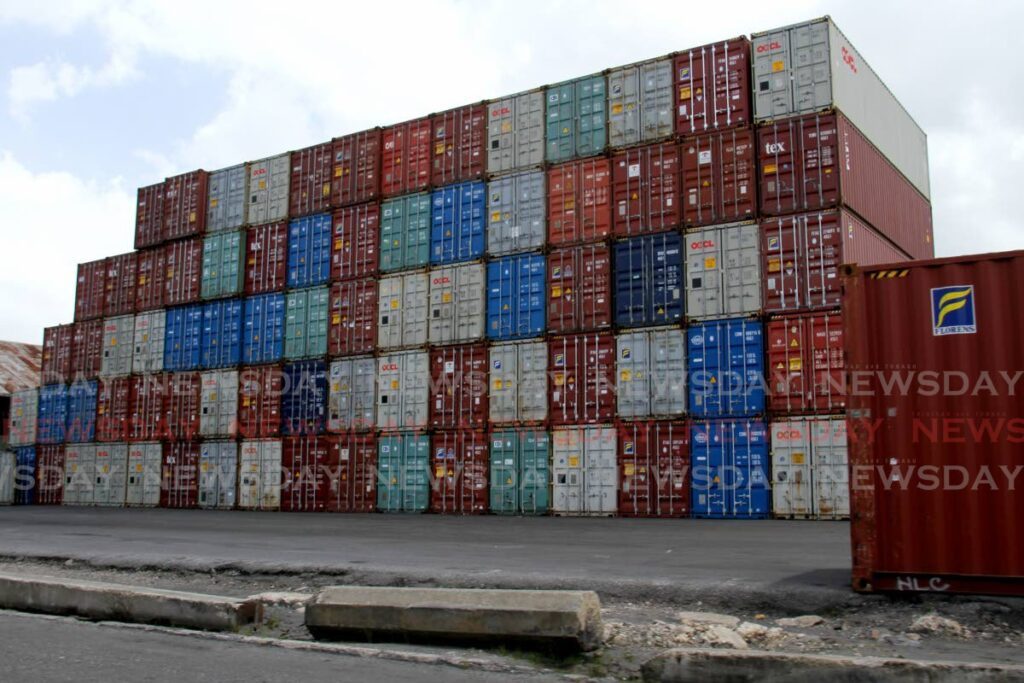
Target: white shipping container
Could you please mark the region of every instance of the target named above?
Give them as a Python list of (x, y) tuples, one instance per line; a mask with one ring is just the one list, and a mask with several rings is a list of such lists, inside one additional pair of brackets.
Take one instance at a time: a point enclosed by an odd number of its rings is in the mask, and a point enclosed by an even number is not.
[(544, 162), (545, 144), (545, 100), (543, 92), (539, 90), (519, 94), (491, 102), (488, 107), (487, 174), (507, 173), (514, 170), (539, 166)]
[(134, 343), (134, 337), (135, 315), (127, 315), (104, 319), (103, 346), (100, 377), (119, 377), (131, 375), (132, 370)]
[(278, 440), (254, 440), (241, 442), (239, 454), (237, 499), (239, 509), (258, 510), (278, 510), (280, 506), (280, 495), (282, 456), (282, 442)]
[(686, 275), (687, 317), (692, 320), (704, 320), (727, 317), (737, 317), (758, 314), (762, 308), (761, 247), (759, 226), (755, 223), (735, 223), (706, 228), (686, 233), (684, 237), (686, 244)]
[(438, 345), (476, 341), (484, 338), (486, 322), (486, 276), (484, 263), (469, 264), (437, 268), (429, 271), (429, 323), (428, 340), (431, 345)]
[(232, 438), (237, 437), (238, 427), (238, 409), (239, 375), (237, 370), (204, 371), (201, 375), (200, 429), (200, 435), (205, 438), (217, 437)]
[(377, 362), (377, 407), (376, 426), (383, 430), (412, 429), (426, 427), (428, 420), (430, 378), (429, 357), (427, 351), (409, 351), (378, 357)]
[(622, 147), (644, 142), (652, 141), (671, 136), (674, 131), (674, 118), (673, 66), (670, 58), (626, 66), (611, 70), (608, 75), (609, 144), (613, 147)]
[(16, 465), (17, 459), (15, 453), (10, 451), (0, 451), (0, 505), (12, 505), (14, 501), (15, 486), (16, 480)]
[(93, 495), (93, 504), (98, 506), (121, 507), (126, 504), (126, 489), (128, 462), (128, 445), (121, 443), (97, 444), (95, 450), (95, 487)]
[(166, 312), (161, 310), (137, 314), (134, 321), (134, 342), (133, 347), (132, 370), (133, 374), (151, 374), (161, 372), (163, 368), (165, 331), (166, 327)]
[(63, 504), (69, 506), (92, 505), (94, 500), (96, 451), (96, 444), (68, 444), (65, 449), (65, 474)]
[(557, 514), (580, 515), (608, 515), (617, 512), (618, 482), (617, 449), (616, 430), (610, 426), (555, 429), (552, 434), (553, 453), (552, 460), (552, 511)]
[(846, 421), (844, 417), (807, 417), (772, 421), (770, 425), (772, 450), (773, 508), (775, 516), (829, 519), (849, 518), (849, 487)]
[(376, 378), (377, 359), (370, 357), (355, 357), (336, 360), (330, 364), (329, 376), (328, 419), (327, 428), (329, 432), (339, 433), (352, 430), (373, 430), (375, 422)]
[(682, 329), (674, 328), (629, 331), (616, 336), (617, 377), (617, 411), (619, 416), (627, 418), (653, 417), (670, 417), (684, 415), (686, 408), (686, 337)]
[(547, 417), (548, 395), (548, 346), (545, 340), (496, 344), (489, 348), (489, 371), (490, 377), (489, 414), (491, 423), (518, 423), (543, 422)]
[(127, 455), (127, 474), (125, 504), (131, 507), (157, 507), (160, 503), (162, 475), (162, 447), (160, 443), (146, 442), (129, 444)]
[(11, 397), (9, 427), (9, 437), (8, 442), (10, 446), (29, 446), (35, 444), (37, 436), (37, 428), (39, 392), (37, 388), (12, 392)]
[(252, 162), (249, 165), (246, 225), (255, 225), (283, 220), (288, 217), (291, 168), (289, 152), (281, 155)]
[(547, 210), (546, 178), (544, 171), (532, 171), (497, 178), (488, 183), (488, 206), (487, 253), (491, 255), (503, 255), (542, 248), (546, 240), (547, 228), (546, 216)]
[(428, 335), (427, 313), (428, 307), (428, 273), (420, 271), (381, 278), (378, 283), (378, 348), (383, 349), (396, 349), (422, 346), (427, 343)]
[(205, 441), (202, 445), (199, 464), (199, 507), (206, 509), (233, 509), (235, 505), (238, 475), (239, 445), (233, 441)]

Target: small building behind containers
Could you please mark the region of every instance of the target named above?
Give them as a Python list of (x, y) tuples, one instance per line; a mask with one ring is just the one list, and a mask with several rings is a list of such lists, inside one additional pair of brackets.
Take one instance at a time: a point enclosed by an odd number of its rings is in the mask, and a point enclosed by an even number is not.
[(446, 514), (478, 514), (487, 512), (489, 503), (488, 482), (489, 469), (488, 438), (484, 431), (464, 429), (457, 431), (437, 431), (431, 437), (433, 478), (431, 484), (430, 512)]
[(484, 256), (486, 237), (486, 185), (479, 180), (439, 188), (431, 193), (431, 209), (430, 264), (448, 264), (478, 259)]
[(698, 229), (684, 235), (686, 258), (686, 311), (688, 320), (700, 320), (727, 317), (758, 315), (762, 310), (762, 264), (760, 227), (755, 223), (737, 223)]
[(208, 194), (206, 224), (206, 230), (208, 234), (239, 229), (246, 223), (248, 182), (248, 170), (245, 164), (240, 164), (210, 173), (208, 179)]
[(246, 220), (246, 225), (258, 225), (285, 220), (288, 216), (289, 194), (291, 170), (289, 152), (275, 156), (248, 163), (248, 182)]
[(428, 341), (431, 345), (437, 345), (475, 341), (484, 338), (487, 307), (485, 295), (486, 285), (485, 265), (480, 262), (454, 266), (435, 268), (428, 271), (429, 282)]
[(547, 208), (546, 175), (542, 170), (531, 170), (491, 179), (487, 186), (487, 226), (486, 253), (490, 256), (501, 256), (522, 251), (538, 250), (545, 246), (547, 231)]
[(242, 358), (243, 364), (250, 365), (277, 362), (283, 357), (284, 329), (285, 325), (285, 296), (282, 292), (249, 297), (244, 300)]
[(688, 398), (688, 409), (691, 415), (708, 418), (762, 415), (765, 410), (765, 359), (762, 321), (742, 318), (693, 323), (687, 330), (688, 358), (687, 362)]
[(378, 281), (374, 278), (333, 283), (329, 291), (328, 353), (332, 356), (346, 356), (375, 352), (377, 344)]
[(597, 74), (545, 87), (546, 110), (545, 136), (546, 146), (545, 161), (555, 163), (579, 157), (593, 156), (601, 153), (607, 148), (607, 82), (604, 74)]
[(692, 513), (695, 517), (718, 518), (765, 518), (771, 513), (767, 426), (762, 419), (734, 418), (715, 420), (697, 420), (691, 423), (691, 465)]
[(610, 70), (607, 75), (608, 99), (608, 141), (611, 148), (621, 148), (671, 137), (674, 132), (673, 69), (671, 59), (663, 58), (629, 65)]
[(432, 213), (432, 202), (430, 193), (421, 193), (385, 200), (381, 205), (380, 238), (380, 272), (386, 273), (426, 267), (430, 261)]
[(586, 515), (611, 516), (617, 512), (619, 484), (618, 480), (617, 443), (615, 428), (610, 426), (593, 426), (589, 427), (566, 427), (555, 429), (552, 433), (552, 489), (551, 512), (556, 515)]
[(327, 431), (333, 433), (372, 431), (375, 427), (376, 379), (377, 360), (370, 356), (335, 359), (330, 363), (328, 380), (329, 386), (327, 417)]
[(420, 271), (381, 278), (378, 283), (378, 293), (377, 346), (381, 349), (396, 349), (426, 346), (428, 335), (429, 282), (428, 273)]
[(550, 482), (549, 465), (551, 454), (551, 440), (548, 432), (541, 429), (518, 429), (497, 430), (490, 433), (490, 446), (489, 511), (494, 514), (519, 515), (543, 515), (547, 513), (550, 503)]
[(544, 424), (548, 415), (548, 342), (543, 340), (491, 344), (489, 348), (489, 419), (492, 424), (512, 425), (525, 424)]
[(430, 505), (432, 484), (430, 435), (410, 431), (381, 434), (378, 440), (378, 455), (377, 510), (384, 512), (425, 512)]
[(682, 238), (676, 231), (632, 238), (615, 243), (614, 250), (615, 291), (613, 299), (615, 303), (614, 323), (621, 327), (632, 327), (670, 324), (684, 320), (684, 292)]
[(377, 361), (377, 402), (376, 425), (379, 430), (387, 431), (421, 429), (428, 425), (430, 389), (430, 375), (429, 354), (425, 351), (408, 351), (378, 356)]
[(305, 436), (323, 434), (326, 429), (326, 414), (328, 393), (326, 364), (322, 361), (303, 361), (284, 365), (284, 392), (281, 400), (282, 434), (286, 436)]
[(333, 139), (333, 169), (331, 191), (331, 204), (336, 207), (344, 207), (378, 199), (381, 191), (381, 170), (382, 132), (379, 127), (369, 130), (340, 137)]
[(850, 509), (846, 416), (814, 416), (797, 418), (772, 419), (770, 423), (773, 515), (777, 518), (849, 519)]
[(616, 335), (616, 356), (617, 382), (616, 386), (617, 414), (620, 418), (668, 417), (684, 415), (686, 408), (686, 336), (682, 329), (673, 327), (647, 330), (626, 331)]

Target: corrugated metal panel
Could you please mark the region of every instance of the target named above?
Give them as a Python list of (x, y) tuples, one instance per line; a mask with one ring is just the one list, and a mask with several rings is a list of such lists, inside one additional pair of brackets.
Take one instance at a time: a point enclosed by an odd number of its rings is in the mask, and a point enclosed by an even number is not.
[(327, 367), (323, 361), (306, 361), (284, 365), (284, 393), (281, 400), (282, 426), (282, 433), (287, 436), (298, 436), (322, 434), (326, 430), (327, 386)]
[(343, 436), (329, 437), (328, 467), (339, 476), (331, 476), (326, 508), (330, 512), (374, 512), (377, 508), (377, 481), (378, 477), (377, 438), (375, 434), (348, 434)]
[(77, 322), (102, 317), (105, 300), (106, 286), (106, 261), (104, 259), (78, 265), (74, 320)]
[(555, 166), (548, 171), (548, 242), (554, 246), (603, 240), (612, 234), (612, 181), (611, 163), (609, 159), (589, 159)]
[(623, 422), (618, 425), (618, 448), (619, 482), (618, 513), (623, 516), (652, 517), (681, 517), (689, 515), (691, 501), (690, 478), (689, 425), (684, 422), (643, 422)]
[(73, 383), (68, 387), (67, 396), (67, 414), (66, 441), (71, 442), (91, 442), (95, 440), (96, 436), (97, 404), (98, 396), (98, 382), (94, 380)]
[(375, 358), (367, 356), (335, 360), (331, 362), (329, 370), (329, 387), (327, 425), (327, 430), (334, 433), (373, 430), (375, 425), (376, 379), (376, 370), (377, 362)]
[(637, 148), (618, 153), (612, 159), (613, 192), (615, 204), (613, 215), (614, 234), (621, 237), (657, 232), (676, 228), (682, 222), (679, 201), (680, 172), (678, 147), (674, 144), (666, 143)]
[(432, 148), (431, 186), (437, 186), (477, 179), (482, 176), (486, 167), (485, 151), (488, 134), (487, 129), (487, 106), (483, 104), (474, 104), (431, 115), (431, 120), (433, 135)]
[(103, 343), (103, 320), (92, 320), (84, 322), (76, 323), (72, 344), (72, 374), (77, 379), (92, 379), (98, 376), (102, 365)]
[(380, 271), (384, 273), (423, 267), (430, 262), (430, 248), (432, 213), (431, 195), (427, 193), (420, 193), (383, 202), (381, 206), (380, 247)]
[(167, 273), (166, 262), (167, 253), (165, 247), (157, 247), (138, 252), (137, 273), (137, 281), (135, 307), (139, 312), (163, 308), (166, 294), (166, 277)]
[(163, 233), (163, 209), (164, 201), (163, 197), (164, 183), (160, 182), (149, 186), (139, 188), (137, 194), (136, 224), (134, 245), (136, 249), (142, 249), (160, 244), (164, 240)]
[(771, 378), (769, 408), (773, 411), (789, 413), (842, 411), (846, 405), (845, 377), (846, 367), (843, 355), (843, 321), (838, 313), (818, 313), (790, 316), (766, 322), (767, 344), (767, 361)]
[(208, 186), (207, 219), (207, 233), (212, 233), (240, 228), (246, 223), (248, 184), (249, 173), (245, 164), (240, 164), (209, 173)]
[(330, 276), (332, 223), (330, 214), (320, 214), (290, 221), (288, 241), (288, 270), (287, 287), (292, 288), (308, 287), (328, 283)]
[(203, 438), (219, 437), (237, 438), (238, 430), (239, 370), (218, 370), (201, 373), (200, 421), (199, 432)]
[(279, 361), (282, 357), (285, 319), (285, 296), (280, 293), (268, 294), (246, 298), (244, 304), (244, 326), (242, 356), (243, 364), (255, 364)]
[(197, 370), (202, 364), (202, 341), (204, 317), (204, 307), (198, 305), (167, 309), (166, 320), (163, 369), (167, 371)]
[[(126, 440), (131, 433), (132, 411), (133, 403), (131, 393), (133, 379), (125, 378), (101, 379), (98, 385), (97, 405), (96, 440), (102, 442), (114, 442)], [(144, 419), (140, 414), (139, 420)]]
[(688, 354), (687, 373), (689, 384), (689, 410), (692, 415), (707, 417), (754, 415), (763, 413), (765, 406), (765, 365), (763, 335), (763, 323), (746, 318), (696, 323), (687, 329)]
[(0, 451), (0, 506), (13, 505), (15, 501), (15, 483), (18, 476), (17, 467), (17, 455), (12, 451)]
[(379, 430), (415, 429), (425, 427), (428, 423), (429, 387), (430, 380), (429, 357), (427, 351), (407, 351), (378, 357), (377, 374), (377, 407), (376, 424)]
[(189, 443), (169, 443), (163, 445), (163, 457), (160, 507), (167, 508), (192, 509), (198, 506), (198, 469), (200, 454), (200, 445), (194, 441)]
[(16, 475), (22, 480), (21, 485), (15, 488), (13, 505), (32, 505), (37, 503), (37, 490), (40, 485), (37, 474), (37, 462), (36, 449), (32, 447), (22, 447), (15, 449), (16, 461)]
[(378, 464), (379, 472), (377, 492), (377, 508), (383, 512), (425, 512), (429, 505), (431, 489), (430, 454), (431, 449), (430, 438), (427, 434), (409, 433), (381, 435), (378, 440)]
[(65, 441), (68, 412), (68, 389), (62, 383), (40, 387), (39, 394), (36, 443), (43, 444), (57, 444)]
[(489, 404), (489, 418), (492, 423), (509, 423), (524, 424), (545, 422), (547, 418), (548, 398), (548, 345), (546, 341), (528, 341), (492, 345), (489, 350), (490, 356), (489, 373), (490, 381)]
[(287, 277), (288, 247), (288, 225), (284, 222), (257, 226), (247, 229), (247, 238), (245, 272), (245, 294), (250, 295), (279, 291), (284, 289)]
[(554, 337), (549, 341), (549, 372), (551, 379), (549, 406), (549, 416), (553, 425), (582, 424), (610, 421), (615, 415), (615, 339), (611, 333), (598, 334), (585, 334)]
[(547, 201), (544, 172), (537, 170), (494, 179), (487, 184), (488, 201), (487, 254), (494, 256), (542, 248), (545, 243), (547, 231), (546, 211)]
[(136, 374), (145, 374), (162, 372), (165, 346), (166, 313), (163, 309), (136, 315), (134, 321), (132, 366), (132, 372)]
[(482, 431), (463, 430), (456, 432), (437, 432), (432, 437), (432, 460), (433, 476), (430, 507), (431, 512), (446, 514), (478, 514), (487, 512), (489, 503), (488, 488), (489, 460), (487, 434)]
[(281, 488), (282, 440), (241, 441), (239, 452), (238, 509), (261, 510), (278, 510), (280, 506)]
[(608, 74), (608, 110), (609, 142), (611, 147), (622, 147), (672, 136), (674, 130), (672, 61), (667, 58), (628, 66), (612, 70)]
[[(167, 375), (146, 375), (144, 376), (132, 376), (129, 381), (128, 407), (125, 423), (128, 428), (128, 440), (134, 442), (159, 440), (165, 437), (168, 427), (167, 423), (169, 402), (167, 394)], [(110, 385), (112, 400), (118, 400), (120, 394), (117, 384)], [(119, 416), (112, 409), (111, 414), (111, 424), (116, 427), (120, 423)], [(106, 389), (101, 383), (100, 405), (102, 406)], [(103, 424), (102, 413), (99, 424)]]
[(485, 250), (486, 226), (486, 188), (484, 182), (469, 182), (442, 188), (434, 191), (431, 196), (432, 207), (431, 218), (431, 243), (430, 264), (444, 264), (472, 260), (482, 257)]
[(486, 286), (484, 265), (480, 263), (430, 269), (428, 341), (432, 344), (446, 344), (473, 341), (484, 338), (485, 333), (485, 318), (487, 309), (485, 295)]
[(331, 279), (344, 281), (377, 275), (379, 268), (380, 206), (377, 202), (347, 207), (333, 213), (333, 235)]
[(740, 37), (679, 52), (674, 57), (676, 100), (676, 134), (681, 135), (699, 134), (710, 130), (749, 125), (753, 117), (751, 94), (750, 40)]
[(100, 376), (105, 377), (126, 376), (132, 373), (134, 330), (134, 315), (128, 315), (104, 319), (104, 328), (103, 349)]
[(474, 344), (437, 348), (430, 350), (431, 384), (430, 427), (446, 429), (486, 427), (488, 420), (488, 357), (486, 344)]
[(168, 240), (200, 236), (205, 232), (208, 189), (208, 173), (202, 170), (197, 170), (166, 179), (164, 186), (163, 229), (163, 239)]
[(284, 377), (282, 368), (275, 366), (265, 367), (246, 367), (239, 372), (238, 429), (239, 433), (243, 438), (252, 439), (280, 436), (281, 427), (281, 400), (284, 390)]
[(166, 306), (170, 306), (193, 303), (199, 300), (201, 288), (203, 241), (197, 238), (170, 243), (166, 246), (165, 259), (166, 270), (164, 302)]
[(61, 445), (41, 446), (36, 447), (37, 463), (36, 505), (62, 505), (63, 497), (64, 474), (66, 470), (65, 453), (65, 446)]
[(492, 102), (488, 106), (487, 173), (494, 174), (538, 166), (544, 162), (545, 144), (545, 96), (540, 90), (520, 94)]
[(490, 512), (497, 514), (543, 515), (547, 513), (550, 501), (549, 461), (551, 454), (551, 446), (549, 434), (541, 429), (493, 431), (490, 436)]
[(167, 385), (165, 393), (167, 409), (167, 422), (166, 439), (173, 441), (190, 441), (199, 438), (201, 407), (201, 374), (196, 372), (166, 374)]
[(428, 335), (428, 276), (425, 271), (381, 278), (378, 285), (379, 295), (378, 311), (377, 344), (380, 349), (399, 348), (426, 345)]
[(754, 131), (748, 127), (687, 138), (681, 145), (681, 186), (683, 205), (683, 221), (688, 226), (702, 226), (756, 218), (758, 210), (757, 154)]
[(208, 509), (232, 509), (236, 506), (239, 448), (238, 443), (231, 441), (203, 441), (200, 452), (198, 491), (198, 507)]
[(331, 205), (333, 169), (333, 153), (332, 142), (328, 142), (291, 152), (289, 216), (296, 217), (326, 211)]
[(611, 326), (612, 286), (611, 252), (606, 244), (589, 244), (551, 251), (548, 258), (547, 319), (548, 332), (559, 333), (600, 329)]
[(138, 261), (136, 251), (107, 258), (105, 262), (106, 273), (105, 277), (104, 316), (109, 317), (133, 313), (135, 312), (137, 273)]
[(507, 257), (487, 263), (487, 338), (501, 340), (518, 339), (543, 335), (546, 325), (546, 257), (538, 252)]
[(631, 238), (614, 244), (615, 300), (615, 323), (620, 326), (645, 326), (666, 324), (682, 320), (684, 316), (684, 295), (682, 239), (679, 233), (674, 232)]
[(327, 352), (328, 324), (328, 314), (330, 293), (327, 286), (303, 290), (293, 291), (286, 294), (286, 311), (284, 353), (285, 359), (294, 360), (309, 357), (325, 356)]
[(211, 368), (236, 366), (241, 362), (243, 326), (243, 303), (240, 298), (209, 303), (203, 306), (203, 320), (201, 366), (205, 368)]
[(378, 282), (374, 277), (368, 279), (334, 283), (330, 290), (330, 315), (328, 349), (331, 356), (343, 356), (370, 353), (376, 350), (377, 334)]
[[(72, 377), (71, 363), (72, 359), (72, 342), (74, 334), (74, 324), (44, 328), (40, 378), (43, 384), (66, 382), (71, 381)], [(29, 381), (26, 376), (25, 381)]]
[(615, 428), (608, 426), (594, 427), (574, 427), (554, 430), (552, 434), (552, 511), (556, 514), (581, 515), (611, 515), (617, 511), (618, 470), (616, 453), (617, 449)]
[(384, 128), (382, 135), (382, 195), (387, 197), (420, 191), (428, 187), (430, 181), (432, 129), (429, 116)]
[(692, 492), (692, 514), (697, 517), (724, 518), (765, 518), (770, 512), (770, 487), (767, 428), (763, 420), (718, 420), (693, 422), (691, 432)]
[(282, 448), (280, 506), (281, 511), (304, 512), (321, 512), (325, 510), (330, 491), (331, 478), (329, 473), (337, 470), (337, 465), (331, 470), (329, 441), (326, 437), (304, 436), (283, 439)]
[(0, 341), (0, 395), (9, 395), (15, 391), (37, 386), (41, 370), (42, 352), (42, 346)]
[(616, 335), (616, 349), (618, 380), (617, 387), (617, 413), (619, 417), (632, 418), (655, 416), (659, 417), (680, 416), (686, 411), (686, 340), (683, 330), (676, 328), (627, 332)]
[(93, 505), (107, 507), (123, 507), (126, 502), (127, 462), (128, 446), (123, 444), (101, 444), (96, 446), (95, 475), (95, 484), (93, 492)]
[(64, 460), (64, 473), (63, 496), (62, 504), (68, 506), (78, 506), (93, 505), (93, 495), (96, 478), (96, 445), (90, 444), (69, 444), (65, 447)]
[(762, 309), (762, 263), (760, 229), (756, 223), (743, 223), (712, 227), (688, 233), (683, 237), (686, 244), (686, 310), (688, 319), (695, 320), (758, 314)]
[(774, 420), (770, 423), (772, 452), (773, 499), (773, 513), (777, 517), (840, 519), (849, 517), (849, 472), (848, 468), (846, 418), (811, 417), (786, 420)]
[(335, 138), (333, 142), (333, 157), (332, 206), (346, 206), (376, 199), (380, 195), (382, 135), (381, 129), (375, 128), (370, 130)]
[(126, 488), (125, 505), (131, 507), (157, 507), (160, 503), (162, 471), (163, 448), (158, 442), (129, 444), (127, 457), (128, 469)]
[(205, 237), (203, 252), (203, 265), (201, 279), (201, 297), (208, 299), (239, 295), (243, 292), (245, 271), (242, 264), (245, 252), (245, 233), (241, 231), (231, 231)]
[(10, 428), (8, 442), (10, 446), (28, 446), (36, 443), (38, 423), (39, 395), (39, 389), (25, 389), (11, 392), (10, 418)]
[(546, 123), (545, 132), (546, 146), (545, 161), (558, 162), (574, 158), (594, 155), (603, 152), (607, 144), (606, 98), (607, 94), (605, 75), (593, 75), (547, 87), (545, 91), (546, 105)]
[(290, 175), (290, 154), (286, 153), (277, 156), (251, 162), (249, 166), (247, 224), (256, 225), (284, 220), (288, 215)]

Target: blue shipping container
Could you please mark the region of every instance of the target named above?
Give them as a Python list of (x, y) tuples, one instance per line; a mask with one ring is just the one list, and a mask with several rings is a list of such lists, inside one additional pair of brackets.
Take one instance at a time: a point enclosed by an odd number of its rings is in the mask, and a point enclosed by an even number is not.
[(284, 392), (282, 398), (282, 430), (284, 435), (292, 436), (305, 435), (315, 435), (324, 433), (326, 425), (325, 417), (327, 405), (327, 370), (326, 363), (322, 361), (304, 361), (285, 365)]
[(671, 324), (684, 318), (684, 292), (682, 241), (681, 236), (675, 232), (637, 237), (616, 243), (614, 247), (615, 302), (615, 323), (620, 326), (632, 327)]
[(201, 361), (204, 368), (220, 368), (240, 365), (241, 357), (242, 323), (243, 305), (241, 300), (232, 299), (209, 303), (204, 306)]
[(734, 420), (696, 421), (691, 425), (692, 511), (694, 516), (724, 518), (767, 518), (771, 509), (769, 484), (770, 480), (767, 431), (764, 420)]
[(36, 451), (34, 446), (15, 448), (16, 463), (14, 505), (31, 505), (35, 503), (36, 480)]
[(330, 214), (320, 214), (292, 220), (289, 225), (288, 248), (288, 266), (287, 287), (292, 288), (301, 288), (327, 283), (330, 275), (331, 254), (332, 220)]
[(521, 254), (488, 263), (487, 278), (488, 295), (487, 306), (487, 337), (493, 339), (507, 340), (538, 336), (544, 334), (546, 323), (545, 305), (546, 297), (546, 257), (541, 254)]
[(761, 322), (749, 319), (731, 319), (693, 324), (687, 331), (688, 351), (687, 372), (689, 391), (689, 410), (692, 415), (704, 417), (720, 417), (756, 415), (765, 411), (765, 391), (763, 326)]
[(434, 191), (432, 195), (431, 253), (429, 261), (433, 264), (453, 263), (478, 259), (485, 253), (486, 218), (486, 187), (484, 182), (469, 182), (444, 187)]
[(203, 318), (203, 305), (191, 305), (182, 307), (168, 309), (166, 315), (164, 346), (164, 371), (194, 371), (200, 367)]
[(66, 385), (60, 384), (42, 386), (39, 393), (37, 444), (57, 444), (64, 443), (66, 435), (68, 393)]
[(282, 292), (246, 298), (244, 302), (244, 323), (242, 352), (243, 364), (257, 364), (275, 362), (281, 359), (283, 355), (285, 316), (285, 296)]
[(95, 429), (97, 414), (98, 381), (77, 381), (68, 388), (68, 414), (66, 440), (70, 443), (87, 443), (95, 440)]

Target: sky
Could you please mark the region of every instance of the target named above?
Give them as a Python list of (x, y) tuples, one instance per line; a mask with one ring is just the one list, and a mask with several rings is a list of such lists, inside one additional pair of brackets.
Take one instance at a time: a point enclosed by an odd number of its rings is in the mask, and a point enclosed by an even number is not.
[(1024, 3), (909, 2), (865, 0), (703, 3), (671, 1), (533, 0), (498, 2), (479, 0), (254, 3), (231, 0), (121, 1), (75, 0), (41, 3), (0, 1), (0, 339), (41, 343), (43, 327), (72, 321), (76, 264), (132, 250), (136, 188), (197, 167), (212, 170), (355, 132), (732, 37), (829, 14), (928, 134), (936, 247), (938, 256), (1024, 248), (1017, 198), (1024, 175), (1024, 61), (1018, 57), (1019, 28), (1024, 22)]

